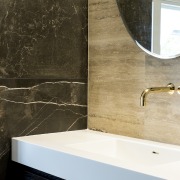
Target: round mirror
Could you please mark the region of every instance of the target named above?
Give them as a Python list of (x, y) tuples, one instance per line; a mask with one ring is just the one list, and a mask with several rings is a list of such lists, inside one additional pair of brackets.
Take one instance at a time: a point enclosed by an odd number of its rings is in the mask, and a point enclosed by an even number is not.
[(138, 46), (142, 49), (147, 53), (151, 55), (159, 58), (166, 59), (174, 58), (180, 56), (180, 0), (116, 0), (118, 5), (121, 16), (128, 31)]

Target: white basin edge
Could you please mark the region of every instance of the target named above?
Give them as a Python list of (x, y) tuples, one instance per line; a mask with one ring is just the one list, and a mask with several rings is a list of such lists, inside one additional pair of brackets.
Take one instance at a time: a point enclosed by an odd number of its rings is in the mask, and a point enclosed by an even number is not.
[[(153, 146), (160, 147), (164, 147), (168, 149), (172, 149), (180, 151), (180, 146), (172, 145), (161, 143), (133, 138), (123, 136), (104, 133), (88, 130), (81, 130), (72, 132), (56, 133), (28, 136), (20, 137), (16, 137), (12, 138), (12, 160), (16, 162), (20, 163), (45, 172), (62, 178), (67, 178), (67, 180), (76, 180), (76, 174), (77, 176), (77, 180), (80, 180), (78, 176), (79, 171), (77, 167), (77, 163), (81, 164), (82, 168), (87, 164), (91, 169), (98, 164), (99, 168), (105, 173), (107, 178), (109, 173), (112, 175), (109, 171), (113, 172), (114, 170), (115, 175), (118, 175), (118, 172), (125, 173), (128, 178), (128, 170), (136, 171), (139, 179), (140, 179), (139, 172), (143, 176), (145, 173), (147, 179), (155, 179), (166, 179), (166, 177), (171, 177), (175, 180), (177, 178), (173, 178), (172, 174), (167, 174), (163, 175), (163, 170), (157, 168), (153, 169), (139, 167), (134, 165), (130, 166), (126, 164), (112, 158), (86, 152), (68, 147), (68, 145), (86, 143), (97, 142), (109, 140), (114, 140), (118, 139), (122, 141), (135, 142), (142, 144), (147, 144)], [(57, 146), (46, 141), (47, 138), (49, 141), (51, 136), (56, 138), (61, 135), (65, 137), (68, 133), (74, 135), (62, 143), (58, 144)], [(83, 132), (86, 136), (87, 133), (87, 138), (79, 142), (76, 138), (76, 134), (81, 136)], [(90, 140), (92, 135), (101, 135), (103, 140)], [(180, 162), (176, 162), (178, 163), (173, 163), (175, 167), (180, 167)], [(69, 174), (70, 169), (73, 173), (73, 177), (69, 177), (68, 172)], [(94, 180), (95, 177), (88, 176), (85, 180), (91, 180), (88, 177)], [(70, 162), (66, 165), (62, 162), (67, 162), (65, 161)], [(82, 171), (82, 180), (85, 175)], [(100, 176), (100, 172), (95, 174)], [(180, 174), (178, 174), (178, 178), (180, 179)], [(116, 180), (116, 177), (110, 178)], [(32, 157), (38, 155), (38, 156), (34, 158)], [(43, 142), (40, 140), (45, 139)], [(86, 173), (88, 173), (88, 168)], [(89, 138), (89, 141), (86, 140)], [(37, 157), (39, 158), (37, 161)], [(107, 166), (109, 169), (108, 171)]]

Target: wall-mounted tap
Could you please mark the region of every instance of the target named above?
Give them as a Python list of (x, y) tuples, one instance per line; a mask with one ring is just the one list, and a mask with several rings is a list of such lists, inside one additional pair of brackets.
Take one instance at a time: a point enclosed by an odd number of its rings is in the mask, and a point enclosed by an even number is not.
[(180, 86), (178, 86), (177, 91), (178, 94), (180, 94)]
[(153, 87), (145, 89), (142, 93), (140, 97), (140, 106), (145, 106), (146, 104), (146, 99), (148, 94), (151, 93), (152, 93), (167, 92), (171, 94), (173, 94), (175, 89), (175, 88), (174, 84), (170, 83), (165, 87)]

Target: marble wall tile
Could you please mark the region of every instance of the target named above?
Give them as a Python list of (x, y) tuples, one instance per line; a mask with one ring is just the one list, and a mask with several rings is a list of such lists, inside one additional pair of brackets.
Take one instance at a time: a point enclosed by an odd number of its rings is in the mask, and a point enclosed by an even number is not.
[(87, 1), (81, 0), (76, 1), (68, 0), (53, 0), (55, 1), (47, 0), (7, 0), (9, 1), (0, 0), (0, 73), (0, 77), (5, 78), (67, 78), (76, 79), (87, 78)]
[[(17, 87), (8, 87), (4, 85), (14, 81), (14, 85), (16, 80), (9, 80), (7, 79), (5, 84), (2, 81), (0, 88), (0, 167), (8, 165), (4, 163), (3, 158), (9, 158), (10, 148), (10, 138), (13, 137), (29, 135), (47, 133), (58, 132), (72, 130), (83, 129), (87, 127), (87, 84), (83, 82), (55, 81), (54, 82), (48, 81), (41, 82), (29, 87), (27, 84), (27, 80), (21, 83), (21, 84), (25, 83), (25, 86)], [(31, 85), (33, 80), (30, 81)]]
[(89, 3), (89, 85), (89, 96), (88, 113), (89, 117), (88, 122), (88, 127), (91, 128), (103, 130), (112, 133), (156, 141), (180, 145), (180, 113), (179, 109), (180, 103), (180, 96), (176, 93), (170, 95), (166, 93), (158, 94), (149, 94), (147, 98), (147, 107), (140, 107), (140, 96), (143, 90), (149, 87), (160, 86), (165, 86), (169, 83), (173, 83), (178, 87), (180, 84), (180, 75), (179, 71), (180, 67), (180, 58), (165, 60), (155, 58), (146, 54), (136, 46), (126, 29), (120, 16), (119, 13), (118, 7), (115, 0), (104, 0), (100, 1), (90, 0)]
[(11, 174), (11, 166), (10, 155), (11, 147), (10, 145), (11, 137), (47, 133), (58, 132), (72, 130), (83, 129), (87, 128), (87, 76), (88, 72), (87, 49), (87, 29), (88, 25), (87, 18), (88, 13), (87, 8), (87, 0), (79, 0), (75, 1), (69, 0), (6, 0), (8, 1), (0, 0), (0, 93), (0, 180), (8, 179), (7, 174)]
[(95, 0), (91, 0), (89, 3), (89, 101), (88, 105), (89, 117), (88, 124), (89, 128), (101, 129), (113, 133), (138, 137), (142, 137), (143, 135), (144, 113), (142, 109), (139, 105), (139, 97), (142, 90), (144, 87), (145, 67), (145, 54), (136, 47), (126, 30), (119, 16), (119, 13), (117, 5), (115, 1), (111, 0), (95, 3)]
[[(157, 94), (152, 94), (148, 97), (147, 101), (148, 105), (145, 109), (146, 116), (144, 130), (144, 136), (147, 138), (164, 142), (176, 144), (180, 144), (180, 135), (179, 131), (180, 127), (180, 113), (179, 109), (180, 101), (180, 96), (176, 91), (172, 96), (167, 93)], [(180, 58), (165, 60), (158, 59), (148, 56), (147, 55), (146, 62), (146, 87), (153, 86), (151, 85), (158, 86), (165, 86), (169, 83), (173, 83), (176, 85), (176, 89), (180, 84), (180, 78), (179, 74), (180, 64)]]

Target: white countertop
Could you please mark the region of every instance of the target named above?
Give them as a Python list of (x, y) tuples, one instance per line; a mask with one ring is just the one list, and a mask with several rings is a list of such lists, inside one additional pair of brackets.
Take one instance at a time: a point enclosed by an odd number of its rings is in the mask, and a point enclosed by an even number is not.
[[(88, 130), (80, 130), (78, 131), (73, 131), (56, 133), (37, 135), (12, 138), (12, 160), (25, 165), (67, 180), (119, 180), (121, 177), (123, 180), (130, 179), (147, 180), (163, 179), (180, 180), (180, 147), (172, 145), (137, 139), (122, 136), (99, 132)], [(136, 154), (129, 156), (122, 158), (117, 158), (118, 154), (114, 148), (117, 148), (112, 144), (117, 140), (126, 146), (124, 154), (129, 149), (131, 154), (133, 152), (140, 153), (136, 158)], [(147, 157), (145, 153), (150, 150), (149, 149), (153, 151), (155, 149), (161, 152), (161, 160), (159, 155), (151, 155)], [(158, 158), (153, 162), (153, 157)], [(132, 158), (133, 158), (137, 159), (133, 161)], [(110, 145), (108, 146), (109, 141)]]

